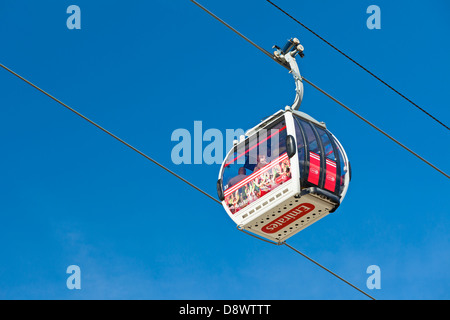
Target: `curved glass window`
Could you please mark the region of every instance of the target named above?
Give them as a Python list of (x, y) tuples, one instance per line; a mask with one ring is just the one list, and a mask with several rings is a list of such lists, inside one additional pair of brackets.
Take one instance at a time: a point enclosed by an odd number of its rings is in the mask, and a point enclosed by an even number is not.
[(336, 157), (335, 152), (336, 154), (335, 148), (331, 140), (328, 132), (321, 128), (315, 127), (321, 139), (323, 147), (324, 152), (325, 162), (322, 167), (324, 171), (324, 179), (323, 188), (334, 193), (337, 191), (337, 170), (338, 172)]
[(331, 141), (327, 132), (324, 130), (318, 127), (316, 127), (316, 129), (321, 139), (323, 144), (324, 154), (327, 160), (328, 159), (336, 162), (336, 158), (332, 142)]
[(340, 146), (338, 142), (335, 142), (336, 146), (337, 146), (338, 154), (340, 165), (340, 175), (338, 179), (339, 183), (339, 195), (341, 195), (344, 189), (345, 182), (345, 178), (346, 174), (349, 169), (348, 165), (343, 155), (343, 151), (342, 151)]
[(229, 154), (223, 167), (222, 176), (224, 196), (230, 210), (233, 214), (237, 212), (271, 191), (291, 178), (290, 163), (286, 150), (286, 140), (287, 136), (286, 123), (284, 117), (269, 126), (258, 131), (256, 135), (234, 147), (234, 151)]
[(301, 182), (304, 177), (305, 173), (305, 169), (307, 160), (305, 150), (305, 138), (303, 134), (303, 132), (297, 120), (294, 117), (294, 123), (296, 135), (297, 147), (297, 152), (299, 163), (299, 170)]
[(305, 154), (304, 167), (302, 170), (303, 176), (301, 182), (302, 187), (315, 186), (320, 186), (321, 164), (321, 155), (322, 151), (319, 142), (312, 126), (309, 122), (295, 116), (296, 121), (301, 129), (303, 133), (303, 137), (305, 145)]
[(340, 149), (339, 144), (331, 133), (327, 130), (297, 116), (294, 116), (294, 121), (296, 132), (301, 182), (301, 188), (317, 187), (337, 195), (342, 194), (343, 187), (345, 183), (345, 174), (347, 171), (347, 166), (344, 160), (343, 153)]

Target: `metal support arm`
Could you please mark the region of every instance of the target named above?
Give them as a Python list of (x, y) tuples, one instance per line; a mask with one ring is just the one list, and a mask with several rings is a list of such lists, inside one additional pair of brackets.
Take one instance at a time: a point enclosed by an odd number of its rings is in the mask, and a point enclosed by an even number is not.
[(296, 55), (298, 54), (303, 58), (303, 52), (304, 48), (300, 43), (298, 39), (294, 38), (294, 39), (288, 41), (284, 48), (282, 49), (276, 47), (277, 49), (274, 54), (275, 58), (289, 66), (290, 72), (294, 78), (295, 83), (296, 87), (296, 96), (294, 102), (290, 108), (294, 110), (298, 110), (302, 101), (304, 89), (302, 79), (296, 59)]

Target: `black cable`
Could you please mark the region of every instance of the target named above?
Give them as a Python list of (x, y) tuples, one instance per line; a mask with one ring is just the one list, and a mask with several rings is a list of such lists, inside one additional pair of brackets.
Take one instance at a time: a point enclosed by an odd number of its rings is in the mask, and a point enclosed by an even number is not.
[(338, 275), (322, 265), (314, 260), (310, 258), (298, 250), (291, 246), (285, 242), (281, 243), (283, 244), (291, 249), (301, 255), (305, 258), (317, 265), (328, 272), (355, 289), (367, 296), (373, 300), (377, 300), (376, 299), (357, 287), (352, 284)]
[(357, 287), (346, 280), (332, 271), (316, 261), (306, 255), (293, 247), (286, 242), (286, 241), (280, 243), (272, 242), (274, 241), (269, 241), (253, 234), (247, 231), (243, 228), (239, 226), (236, 228), (240, 231), (257, 239), (268, 243), (270, 244), (277, 245), (279, 246), (284, 245), (291, 249), (310, 261), (339, 279), (357, 290), (367, 296), (373, 300), (377, 300), (376, 299)]
[(221, 202), (207, 193), (188, 181), (169, 169), (139, 150), (107, 130), (69, 106), (48, 93), (13, 71), (2, 64), (0, 64), (0, 68), (1, 67), (12, 74), (25, 82), (41, 92), (69, 110), (85, 120), (96, 127), (109, 135), (126, 146), (160, 167), (184, 182), (213, 200), (220, 204)]
[(348, 59), (376, 79), (393, 91), (414, 106), (420, 110), (448, 130), (450, 130), (450, 128), (434, 116), (415, 103), (390, 85), (366, 68), (335, 46), (308, 27), (291, 15), (270, 0), (265, 0), (276, 8), (310, 32), (328, 45)]
[(284, 67), (290, 70), (289, 67), (284, 64), (280, 61), (274, 57), (274, 55), (269, 52), (252, 41), (234, 28), (224, 21), (200, 4), (194, 0), (189, 0), (193, 3), (211, 16), (218, 21), (224, 25), (239, 36), (245, 40), (265, 54), (279, 64)]

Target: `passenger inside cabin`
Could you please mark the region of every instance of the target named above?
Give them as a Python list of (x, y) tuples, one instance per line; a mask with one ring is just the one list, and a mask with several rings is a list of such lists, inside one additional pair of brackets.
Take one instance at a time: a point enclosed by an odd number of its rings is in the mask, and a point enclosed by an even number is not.
[(264, 166), (268, 164), (267, 159), (265, 155), (258, 155), (257, 158), (257, 165), (255, 167), (253, 172), (255, 172), (259, 170), (264, 167)]
[(236, 184), (242, 180), (247, 177), (246, 172), (246, 171), (245, 167), (240, 167), (238, 171), (238, 175), (230, 179), (228, 183), (228, 188), (229, 188)]

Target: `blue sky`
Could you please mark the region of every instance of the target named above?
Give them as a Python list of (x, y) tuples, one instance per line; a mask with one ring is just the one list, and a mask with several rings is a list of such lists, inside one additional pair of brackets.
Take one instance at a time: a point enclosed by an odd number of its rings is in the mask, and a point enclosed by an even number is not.
[[(287, 248), (269, 245), (240, 233), (220, 206), (4, 71), (0, 71), (0, 134), (3, 153), (0, 159), (0, 299), (363, 299), (367, 298)], [(193, 132), (194, 121), (202, 121), (204, 130), (212, 127), (221, 130), (253, 127), (259, 120), (293, 102), (295, 85), (289, 73), (186, 0), (124, 1), (1, 1), (0, 6), (0, 61), (214, 196), (219, 165), (175, 165), (171, 158), (171, 133), (180, 127)], [(338, 211), (291, 238), (289, 243), (378, 299), (450, 299), (450, 241), (449, 180), (306, 84), (302, 110), (327, 125), (343, 144), (352, 163), (353, 178), (346, 198)], [(301, 1), (280, 0), (276, 3), (448, 125), (450, 121), (448, 94), (450, 64), (448, 60), (450, 23), (447, 16), (450, 4), (445, 1)], [(448, 173), (450, 133), (264, 1), (204, 0), (200, 2), (267, 50), (297, 36), (303, 43), (306, 55), (300, 66), (303, 75)], [(66, 267), (77, 264), (81, 269), (82, 290), (66, 289)], [(74, 4), (81, 8), (81, 31), (66, 28), (67, 6)], [(366, 268), (377, 264), (381, 270), (381, 290), (366, 289)], [(368, 30), (366, 8), (374, 3), (381, 8), (381, 30)]]

